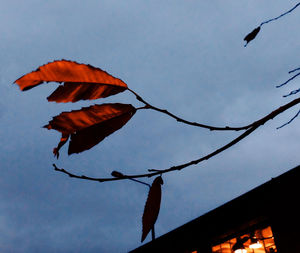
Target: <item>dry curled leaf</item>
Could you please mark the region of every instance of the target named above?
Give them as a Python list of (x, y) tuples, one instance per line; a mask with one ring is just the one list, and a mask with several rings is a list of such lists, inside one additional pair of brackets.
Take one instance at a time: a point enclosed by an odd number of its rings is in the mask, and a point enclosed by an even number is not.
[(123, 178), (125, 176), (120, 172), (116, 171), (112, 171), (111, 174), (113, 177), (119, 178)]
[(123, 91), (127, 89), (127, 85), (121, 80), (112, 76), (99, 68), (94, 67), (90, 65), (76, 63), (76, 62), (64, 60), (56, 60), (58, 61), (51, 62), (41, 66), (36, 70), (23, 76), (15, 81), (22, 91), (28, 90), (41, 84), (44, 82), (56, 82), (63, 83), (48, 97), (48, 101), (63, 102), (75, 102), (81, 100), (89, 100), (107, 97)]
[(55, 117), (44, 127), (48, 129), (54, 129), (62, 133), (62, 138), (58, 145), (58, 147), (54, 149), (54, 153), (57, 157), (59, 149), (67, 140), (70, 135), (71, 139), (69, 145), (68, 154), (77, 153), (90, 149), (105, 138), (125, 125), (134, 114), (136, 110), (132, 105), (115, 103), (116, 104), (108, 104), (96, 105), (69, 112), (64, 112)]
[(256, 28), (252, 31), (252, 32), (245, 36), (244, 41), (245, 39), (246, 43), (245, 46), (256, 37), (260, 30), (261, 29), (260, 26)]
[(160, 176), (156, 178), (155, 178), (153, 182), (149, 191), (148, 197), (146, 202), (142, 219), (142, 225), (143, 225), (141, 242), (143, 242), (150, 231), (153, 228), (158, 216), (160, 208), (161, 198), (161, 186), (163, 183), (162, 177)]

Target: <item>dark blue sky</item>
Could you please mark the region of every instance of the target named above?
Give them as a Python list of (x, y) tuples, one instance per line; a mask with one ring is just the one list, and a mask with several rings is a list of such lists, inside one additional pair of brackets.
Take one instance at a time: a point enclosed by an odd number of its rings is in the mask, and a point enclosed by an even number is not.
[[(60, 138), (59, 133), (41, 128), (54, 116), (64, 111), (103, 102), (122, 102), (140, 105), (128, 91), (108, 99), (70, 104), (47, 103), (46, 97), (58, 86), (53, 82), (22, 93), (12, 81), (48, 62), (62, 58), (90, 64), (99, 67), (120, 78), (152, 104), (189, 120), (215, 125), (245, 125), (263, 116), (291, 99), (281, 97), (299, 86), (299, 78), (280, 90), (274, 87), (290, 78), (288, 71), (300, 66), (298, 54), (300, 46), (299, 37), (300, 9), (275, 22), (265, 25), (254, 41), (244, 48), (243, 37), (263, 21), (275, 17), (294, 6), (298, 1), (261, 0), (243, 1), (155, 1), (119, 0), (63, 1), (11, 0), (2, 2), (0, 10), (0, 95), (0, 141), (0, 252), (125, 252), (140, 245), (141, 229), (141, 219), (148, 188), (128, 181), (101, 184), (73, 179), (52, 170), (52, 163), (78, 174), (100, 177), (108, 177), (113, 169), (129, 174), (143, 172), (150, 168), (163, 169), (198, 158), (225, 144), (238, 133), (220, 133), (183, 125), (165, 116), (152, 111), (138, 111), (126, 126), (89, 151), (67, 157), (65, 146), (58, 161), (53, 157), (52, 150)], [(211, 160), (184, 170), (164, 175), (164, 180), (161, 210), (156, 226), (157, 235), (161, 235), (280, 174), (299, 164), (299, 145), (300, 131), (298, 119), (281, 130), (275, 129), (291, 118), (300, 108), (295, 107), (267, 124), (237, 145)], [(144, 179), (151, 184), (153, 179)]]

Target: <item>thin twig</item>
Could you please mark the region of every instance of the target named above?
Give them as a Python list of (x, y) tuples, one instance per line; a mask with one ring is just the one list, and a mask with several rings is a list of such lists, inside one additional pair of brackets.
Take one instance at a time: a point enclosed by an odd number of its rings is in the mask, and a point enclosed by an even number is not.
[(297, 89), (292, 91), (288, 94), (287, 95), (283, 95), (283, 97), (286, 97), (297, 94), (299, 91), (300, 93), (300, 89)]
[(290, 13), (300, 5), (300, 2), (296, 4), (293, 8), (282, 14), (277, 17), (270, 19), (261, 23), (260, 26), (261, 26), (268, 23), (276, 20), (288, 14), (289, 13)]
[(169, 116), (173, 118), (177, 121), (185, 124), (194, 126), (208, 129), (212, 131), (238, 131), (245, 130), (251, 127), (253, 125), (248, 125), (240, 127), (231, 127), (227, 126), (223, 127), (219, 127), (207, 125), (195, 122), (188, 121), (181, 118), (175, 115), (164, 109), (161, 109), (152, 105), (147, 102), (138, 94), (134, 91), (128, 88), (129, 91), (134, 94), (139, 101), (145, 104), (145, 106), (137, 109), (151, 109), (160, 112)]
[(263, 25), (276, 20), (290, 13), (297, 8), (300, 4), (300, 2), (299, 1), (293, 8), (282, 14), (277, 17), (273, 18), (263, 22), (251, 32), (249, 34), (248, 33), (244, 39), (246, 42), (247, 43), (243, 46), (245, 47), (249, 44), (248, 43), (254, 39), (260, 31)]
[(297, 117), (298, 117), (299, 113), (300, 115), (300, 109), (293, 118), (292, 118), (287, 122), (279, 127), (276, 128), (279, 129), (289, 124)]
[(96, 181), (101, 182), (114, 181), (127, 179), (151, 177), (156, 175), (160, 175), (166, 173), (177, 170), (181, 170), (192, 165), (195, 165), (205, 160), (207, 160), (224, 151), (236, 144), (256, 130), (258, 128), (263, 125), (268, 121), (271, 120), (283, 112), (296, 105), (300, 103), (300, 98), (298, 98), (278, 108), (270, 113), (264, 117), (252, 123), (250, 128), (227, 144), (214, 151), (207, 155), (195, 160), (191, 161), (187, 163), (171, 167), (167, 169), (161, 170), (156, 170), (153, 172), (143, 174), (129, 175), (124, 175), (124, 177), (104, 178), (93, 178), (82, 175), (83, 176), (79, 176), (62, 169), (57, 168), (55, 164), (53, 164), (55, 170), (66, 174), (71, 177), (80, 179)]
[(289, 79), (285, 82), (281, 84), (276, 86), (276, 88), (279, 88), (285, 85), (291, 81), (295, 78), (300, 75), (300, 72), (298, 73)]
[(294, 72), (300, 70), (300, 66), (299, 68), (297, 68), (288, 72), (289, 74)]
[[(86, 177), (88, 176), (83, 175), (79, 176), (75, 174), (69, 172), (64, 169), (62, 169), (58, 168), (55, 164), (52, 164), (54, 168), (55, 171), (57, 171), (67, 174), (69, 177), (74, 178), (88, 180), (102, 182), (106, 181), (104, 180), (103, 180), (100, 178)], [(112, 178), (112, 180), (109, 181), (113, 181), (113, 179), (114, 179), (118, 180), (118, 178)]]

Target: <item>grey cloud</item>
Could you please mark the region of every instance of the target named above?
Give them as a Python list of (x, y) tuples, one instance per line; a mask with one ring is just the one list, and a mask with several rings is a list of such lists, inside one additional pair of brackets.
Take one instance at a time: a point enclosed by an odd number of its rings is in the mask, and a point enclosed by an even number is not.
[[(281, 97), (285, 92), (274, 87), (288, 78), (287, 72), (299, 66), (299, 58), (296, 54), (299, 47), (298, 38), (299, 10), (277, 22), (266, 25), (254, 41), (244, 48), (243, 37), (264, 20), (277, 15), (290, 7), (284, 2), (276, 3), (253, 1), (245, 3), (234, 1), (154, 1), (145, 3), (140, 1), (57, 1), (39, 2), (31, 0), (26, 2), (8, 1), (1, 6), (0, 22), (4, 25), (0, 29), (0, 72), (1, 76), (0, 127), (0, 203), (0, 251), (12, 252), (125, 252), (140, 245), (142, 212), (148, 189), (130, 182), (100, 184), (72, 179), (53, 170), (52, 162), (75, 173), (98, 177), (108, 176), (112, 170), (119, 170), (125, 173), (143, 172), (150, 168), (162, 169), (197, 158), (226, 143), (238, 133), (217, 133), (186, 126), (156, 112), (139, 111), (123, 129), (87, 152), (67, 157), (63, 148), (61, 157), (58, 162), (51, 153), (59, 138), (59, 134), (41, 128), (55, 115), (64, 110), (77, 109), (82, 106), (109, 101), (139, 104), (130, 94), (124, 93), (112, 98), (76, 104), (62, 104), (48, 103), (45, 98), (57, 87), (52, 83), (21, 93), (12, 82), (22, 75), (49, 61), (64, 58), (97, 66), (120, 78), (154, 105), (160, 107), (189, 120), (218, 125), (243, 125), (259, 118), (287, 101)], [(202, 164), (164, 176), (162, 207), (155, 232), (160, 235), (243, 193), (298, 164), (298, 120), (279, 131), (274, 129), (294, 115), (293, 109), (266, 125), (233, 148)]]

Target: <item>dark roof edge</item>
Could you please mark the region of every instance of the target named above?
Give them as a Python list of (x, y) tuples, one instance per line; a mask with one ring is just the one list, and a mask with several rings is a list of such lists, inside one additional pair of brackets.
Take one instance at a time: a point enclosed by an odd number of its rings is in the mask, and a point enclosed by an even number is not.
[(298, 166), (292, 169), (287, 171), (280, 175), (275, 177), (268, 181), (237, 197), (231, 200), (212, 210), (207, 212), (200, 216), (164, 234), (155, 239), (155, 241), (151, 241), (139, 247), (132, 251), (133, 252), (136, 250), (143, 248), (147, 248), (150, 244), (152, 244), (157, 241), (161, 241), (173, 234), (179, 233), (182, 230), (186, 228), (202, 221), (209, 218), (211, 216), (212, 216), (221, 211), (228, 208), (238, 202), (242, 201), (247, 198), (257, 194), (262, 191), (262, 192), (266, 189), (270, 189), (277, 185), (278, 183), (287, 182), (296, 175), (299, 174), (300, 170), (300, 165), (298, 165)]

